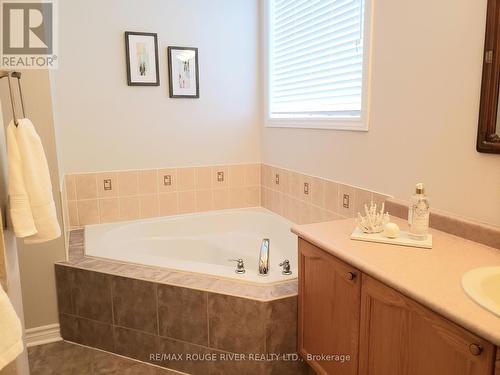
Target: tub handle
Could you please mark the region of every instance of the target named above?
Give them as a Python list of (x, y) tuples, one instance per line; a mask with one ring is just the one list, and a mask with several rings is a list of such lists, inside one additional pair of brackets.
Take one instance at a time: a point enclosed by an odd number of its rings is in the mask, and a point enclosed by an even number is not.
[(282, 274), (285, 275), (291, 275), (292, 273), (291, 269), (290, 268), (290, 263), (288, 259), (286, 259), (281, 263), (278, 265), (281, 267), (283, 267)]
[(246, 271), (244, 267), (244, 260), (240, 258), (241, 259), (230, 259), (227, 261), (233, 262), (237, 262), (235, 273), (240, 274), (244, 274)]

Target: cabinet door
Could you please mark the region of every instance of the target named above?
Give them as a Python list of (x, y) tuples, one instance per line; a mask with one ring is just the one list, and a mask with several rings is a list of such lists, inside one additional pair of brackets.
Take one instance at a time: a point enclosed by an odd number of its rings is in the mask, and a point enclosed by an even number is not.
[[(357, 374), (360, 300), (360, 273), (355, 269), (342, 262), (331, 255), (305, 241), (300, 239), (299, 244), (299, 333), (298, 344), (300, 353), (308, 362), (317, 374), (353, 375)], [(344, 357), (333, 357), (337, 355), (343, 355)], [(323, 357), (310, 357), (314, 355)], [(350, 356), (349, 360), (344, 356)]]
[(364, 375), (489, 375), (493, 373), (494, 350), (493, 345), (463, 329), (392, 289), (363, 274), (361, 305), (360, 357), (359, 372)]

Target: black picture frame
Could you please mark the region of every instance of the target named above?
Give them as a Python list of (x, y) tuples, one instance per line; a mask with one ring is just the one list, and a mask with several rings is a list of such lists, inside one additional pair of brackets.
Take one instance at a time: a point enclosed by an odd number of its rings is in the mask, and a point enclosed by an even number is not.
[[(195, 99), (199, 98), (199, 69), (198, 48), (191, 47), (168, 46), (167, 49), (168, 64), (169, 82), (169, 98), (190, 98)], [(183, 51), (189, 50), (194, 51), (195, 55), (195, 68), (196, 90), (195, 94), (191, 95), (181, 94), (174, 94), (174, 86), (173, 84), (174, 80), (173, 76), (172, 57), (173, 52), (178, 50)]]
[[(130, 31), (126, 31), (125, 34), (126, 59), (127, 69), (127, 82), (128, 86), (160, 86), (159, 65), (158, 44), (158, 40), (157, 33), (135, 32)], [(155, 59), (154, 57), (155, 65), (155, 82), (149, 82), (133, 81), (132, 73), (131, 68), (131, 60), (130, 55), (131, 51), (130, 40), (130, 36), (141, 36), (150, 37), (154, 39), (154, 47)]]

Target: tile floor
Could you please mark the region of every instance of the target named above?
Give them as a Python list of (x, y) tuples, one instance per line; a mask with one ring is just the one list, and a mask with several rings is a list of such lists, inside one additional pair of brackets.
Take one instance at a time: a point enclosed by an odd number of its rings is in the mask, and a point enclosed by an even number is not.
[(81, 346), (63, 341), (29, 348), (28, 352), (31, 375), (137, 375), (172, 375), (180, 373), (130, 360), (113, 354)]

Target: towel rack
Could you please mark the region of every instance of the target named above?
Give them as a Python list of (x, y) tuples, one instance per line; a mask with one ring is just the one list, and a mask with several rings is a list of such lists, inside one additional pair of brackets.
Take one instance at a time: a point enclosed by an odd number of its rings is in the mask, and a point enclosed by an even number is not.
[(23, 98), (20, 81), (21, 77), (21, 73), (17, 71), (0, 70), (0, 79), (7, 77), (9, 88), (10, 97), (11, 103), (14, 122), (15, 125), (18, 126), (18, 120), (16, 114), (16, 109), (14, 93), (13, 89), (12, 78), (17, 78), (18, 88), (20, 97), (22, 113), (24, 118), (26, 118)]

